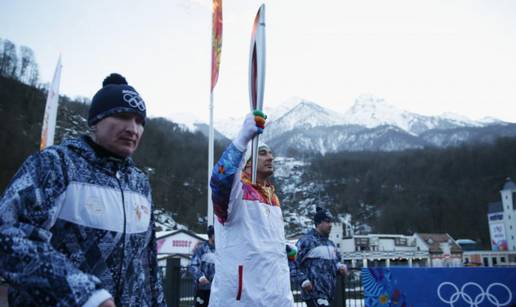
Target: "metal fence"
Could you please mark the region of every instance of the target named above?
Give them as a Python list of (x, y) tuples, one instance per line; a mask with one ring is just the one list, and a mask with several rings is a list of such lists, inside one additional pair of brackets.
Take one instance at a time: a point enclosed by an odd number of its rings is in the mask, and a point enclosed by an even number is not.
[[(187, 271), (186, 267), (180, 265), (179, 259), (170, 257), (167, 261), (167, 266), (163, 268), (165, 275), (164, 287), (166, 300), (169, 307), (186, 307), (194, 306), (194, 291), (192, 277)], [(363, 292), (359, 269), (350, 269), (350, 273), (345, 277), (338, 277), (335, 297), (331, 307), (364, 307)], [(295, 307), (303, 307), (307, 305), (301, 300), (301, 290), (299, 285), (292, 283), (291, 287), (295, 303)]]

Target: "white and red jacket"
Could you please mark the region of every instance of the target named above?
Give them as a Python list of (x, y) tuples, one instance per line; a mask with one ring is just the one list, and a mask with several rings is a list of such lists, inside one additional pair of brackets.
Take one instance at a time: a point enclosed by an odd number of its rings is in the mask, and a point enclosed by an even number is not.
[(289, 269), (287, 260), (283, 219), (279, 202), (274, 192), (274, 187), (270, 184), (263, 186), (251, 184), (247, 175), (241, 173), (244, 165), (244, 153), (231, 143), (215, 166), (210, 183), (215, 214), (217, 218), (215, 225), (216, 249), (215, 277), (211, 288), (210, 307), (228, 307), (235, 306), (258, 307), (290, 307), (294, 304), (290, 286)]

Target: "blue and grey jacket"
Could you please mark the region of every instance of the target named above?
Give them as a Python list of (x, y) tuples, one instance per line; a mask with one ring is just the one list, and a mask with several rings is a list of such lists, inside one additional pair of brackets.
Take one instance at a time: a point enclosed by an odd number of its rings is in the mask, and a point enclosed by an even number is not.
[(325, 236), (321, 236), (314, 228), (299, 239), (296, 245), (298, 253), (295, 261), (290, 263), (291, 273), (291, 278), (301, 286), (304, 281), (310, 281), (314, 289), (309, 292), (302, 290), (301, 296), (303, 300), (317, 299), (320, 298), (329, 300), (333, 300), (335, 291), (337, 270), (345, 264), (340, 263), (341, 257), (333, 242)]
[[(196, 248), (193, 254), (192, 260), (190, 265), (189, 270), (193, 277), (196, 289), (207, 290), (211, 289), (211, 283), (215, 274), (215, 246), (208, 243), (210, 242), (202, 242)], [(203, 285), (199, 284), (199, 279), (203, 276), (211, 282), (209, 284)]]
[(0, 199), (0, 274), (9, 284), (9, 304), (15, 306), (81, 306), (98, 305), (112, 295), (117, 306), (165, 306), (161, 279), (156, 258), (156, 244), (151, 202), (150, 186), (146, 176), (137, 168), (130, 159), (120, 160), (97, 154), (84, 138), (67, 140), (60, 145), (50, 147), (28, 158), (13, 179)]

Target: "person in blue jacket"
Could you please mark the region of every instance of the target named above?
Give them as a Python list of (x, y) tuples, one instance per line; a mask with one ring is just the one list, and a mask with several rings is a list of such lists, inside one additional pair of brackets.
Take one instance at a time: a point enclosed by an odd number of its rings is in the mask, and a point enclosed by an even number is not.
[(342, 264), (340, 254), (332, 241), (328, 239), (332, 226), (333, 217), (328, 210), (318, 207), (314, 219), (315, 228), (310, 230), (301, 237), (296, 244), (298, 252), (295, 261), (290, 263), (291, 273), (293, 280), (301, 286), (302, 290), (301, 297), (308, 307), (330, 306), (334, 296), (336, 284), (336, 278), (337, 274), (345, 275), (347, 271), (346, 265)]
[(196, 307), (207, 307), (209, 302), (211, 283), (215, 274), (215, 240), (214, 229), (212, 225), (210, 225), (207, 231), (208, 237), (208, 241), (200, 243), (195, 249), (192, 258), (189, 270), (192, 275), (194, 283), (195, 295), (194, 303)]
[(165, 306), (161, 277), (156, 258), (156, 244), (150, 185), (147, 176), (135, 166), (131, 156), (138, 146), (143, 133), (146, 116), (145, 103), (136, 90), (120, 75), (112, 74), (103, 81), (103, 86), (92, 99), (87, 121), (92, 131), (90, 136), (64, 140), (61, 144), (48, 147), (42, 151), (32, 155), (24, 162), (0, 198), (0, 276), (9, 283), (8, 298), (10, 306)]

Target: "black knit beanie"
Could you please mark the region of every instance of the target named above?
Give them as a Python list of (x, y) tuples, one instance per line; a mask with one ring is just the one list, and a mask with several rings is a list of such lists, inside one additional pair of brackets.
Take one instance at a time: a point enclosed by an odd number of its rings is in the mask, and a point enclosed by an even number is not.
[(316, 226), (321, 223), (321, 222), (326, 220), (331, 222), (332, 220), (333, 222), (334, 218), (332, 214), (331, 214), (329, 210), (320, 207), (316, 207), (316, 212), (314, 216), (314, 223)]
[(140, 115), (145, 123), (146, 115), (146, 107), (143, 100), (133, 87), (129, 86), (125, 78), (119, 74), (113, 73), (104, 79), (103, 86), (93, 97), (89, 111), (88, 120), (88, 125), (93, 126), (101, 120), (116, 113), (128, 112)]

